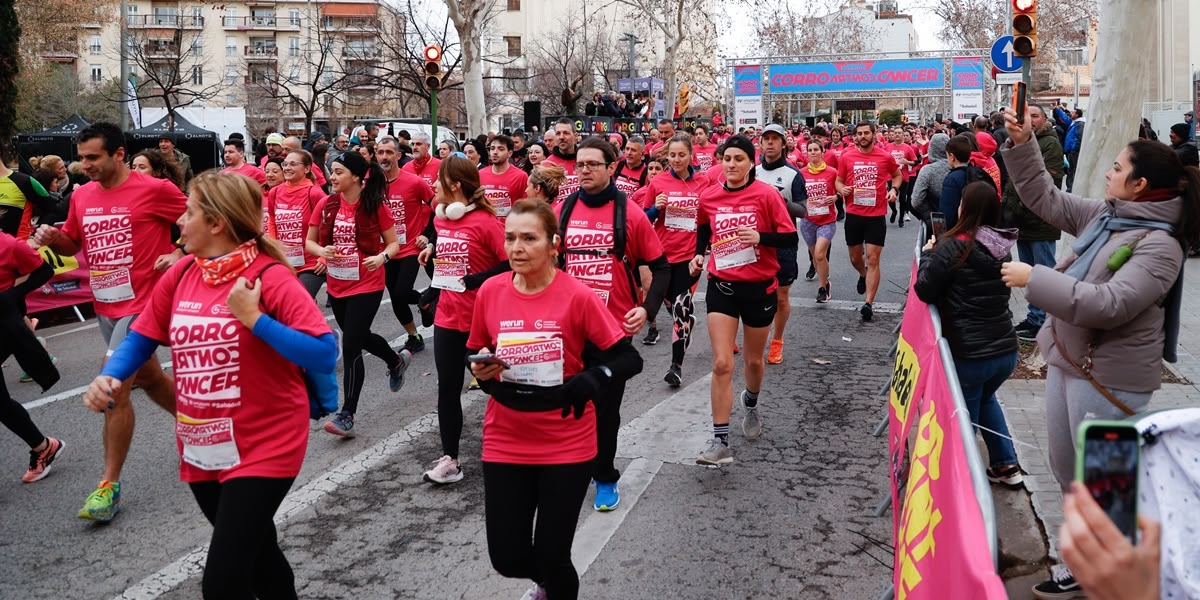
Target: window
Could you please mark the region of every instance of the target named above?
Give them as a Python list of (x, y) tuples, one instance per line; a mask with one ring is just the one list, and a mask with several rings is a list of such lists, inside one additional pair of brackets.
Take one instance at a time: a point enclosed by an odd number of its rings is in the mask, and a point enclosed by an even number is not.
[(202, 34), (197, 33), (193, 38), (190, 45), (191, 53), (195, 55), (202, 55), (204, 50), (204, 38)]
[(1081, 66), (1087, 64), (1086, 57), (1086, 48), (1065, 48), (1058, 50), (1058, 54), (1059, 60), (1063, 62), (1068, 66)]
[(153, 7), (154, 23), (161, 26), (175, 26), (179, 23), (178, 16), (178, 9), (173, 7)]
[(225, 8), (224, 27), (235, 27), (239, 24), (237, 16), (237, 9), (230, 7)]
[(230, 57), (237, 56), (238, 46), (237, 42), (237, 38), (231, 36), (227, 36), (225, 43), (226, 55)]
[(288, 55), (292, 57), (300, 56), (301, 52), (300, 41), (301, 41), (299, 37), (290, 37), (289, 42)]
[(136, 4), (129, 3), (127, 7), (127, 25), (136, 26), (142, 23), (139, 21), (138, 8)]
[(512, 57), (519, 57), (522, 55), (521, 46), (521, 36), (503, 36), (507, 47), (507, 56)]
[(199, 21), (203, 16), (203, 8), (200, 6), (192, 6), (190, 10), (192, 18), (195, 23), (199, 23)]
[(90, 54), (95, 55), (101, 54), (102, 48), (101, 43), (101, 39), (100, 35), (91, 35), (89, 41), (89, 48)]
[(203, 85), (203, 67), (200, 65), (194, 65), (192, 68), (191, 81), (193, 85)]
[(101, 66), (97, 65), (90, 65), (90, 78), (91, 82), (96, 83), (102, 82), (103, 74)]
[(296, 8), (291, 8), (288, 12), (289, 25), (295, 27), (300, 27), (300, 10)]
[(236, 84), (239, 74), (237, 66), (233, 65), (227, 65), (225, 72), (225, 78), (226, 84), (231, 85)]
[(526, 69), (520, 68), (503, 68), (503, 77), (513, 91), (520, 92), (528, 91), (529, 87), (528, 75)]
[(521, 11), (521, 0), (507, 0), (507, 11)]

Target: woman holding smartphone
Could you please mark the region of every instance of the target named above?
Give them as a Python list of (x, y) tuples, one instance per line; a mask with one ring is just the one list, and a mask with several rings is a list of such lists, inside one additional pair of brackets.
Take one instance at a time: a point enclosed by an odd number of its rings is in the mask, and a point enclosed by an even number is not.
[[(476, 299), (467, 348), (474, 355), (495, 355), (486, 361), (476, 356), (470, 367), (489, 398), (484, 416), (482, 453), (488, 550), (493, 566), (503, 576), (533, 580), (529, 598), (573, 600), (579, 597), (579, 579), (571, 560), (571, 548), (581, 505), (587, 492), (597, 451), (596, 414), (592, 403), (611, 382), (626, 380), (642, 371), (642, 360), (619, 324), (591, 289), (557, 268), (558, 219), (548, 203), (527, 199), (515, 203), (505, 223), (505, 249), (514, 274), (490, 279), (483, 284)], [(583, 359), (585, 344), (598, 353), (584, 370)]]

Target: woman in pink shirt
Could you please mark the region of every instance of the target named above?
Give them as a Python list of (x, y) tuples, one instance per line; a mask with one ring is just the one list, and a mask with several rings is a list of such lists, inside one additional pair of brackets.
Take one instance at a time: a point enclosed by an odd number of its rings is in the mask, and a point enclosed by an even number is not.
[(299, 278), (309, 295), (314, 298), (325, 282), (326, 260), (305, 252), (305, 239), (308, 223), (317, 205), (326, 197), (316, 183), (312, 171), (314, 163), (312, 155), (302, 149), (288, 153), (282, 164), (284, 183), (269, 190), (264, 201), (264, 221), (268, 223), (267, 234), (281, 242), (288, 265), (297, 271)]

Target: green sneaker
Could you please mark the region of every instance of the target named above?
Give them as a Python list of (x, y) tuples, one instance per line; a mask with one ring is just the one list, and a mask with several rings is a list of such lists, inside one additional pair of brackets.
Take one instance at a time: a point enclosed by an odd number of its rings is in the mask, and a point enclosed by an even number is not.
[(120, 510), (120, 482), (101, 481), (98, 485), (97, 489), (90, 494), (78, 514), (79, 518), (104, 522), (110, 522)]

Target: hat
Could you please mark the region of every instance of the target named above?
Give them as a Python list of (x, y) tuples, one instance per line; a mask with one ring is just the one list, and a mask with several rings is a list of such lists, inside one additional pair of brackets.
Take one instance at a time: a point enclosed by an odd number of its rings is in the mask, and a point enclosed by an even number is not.
[(998, 145), (992, 135), (984, 132), (976, 132), (975, 136), (976, 142), (981, 152), (987, 156), (992, 156), (998, 150)]
[(1188, 138), (1190, 127), (1185, 123), (1178, 123), (1170, 126), (1170, 131), (1175, 134), (1179, 137), (1186, 140)]
[(786, 133), (784, 129), (781, 125), (776, 123), (772, 123), (762, 130), (762, 135), (764, 136), (769, 133), (773, 133), (778, 135), (782, 138), (786, 138)]
[(267, 136), (266, 140), (266, 144), (271, 145), (281, 145), (284, 140), (284, 136), (279, 133), (272, 133)]

